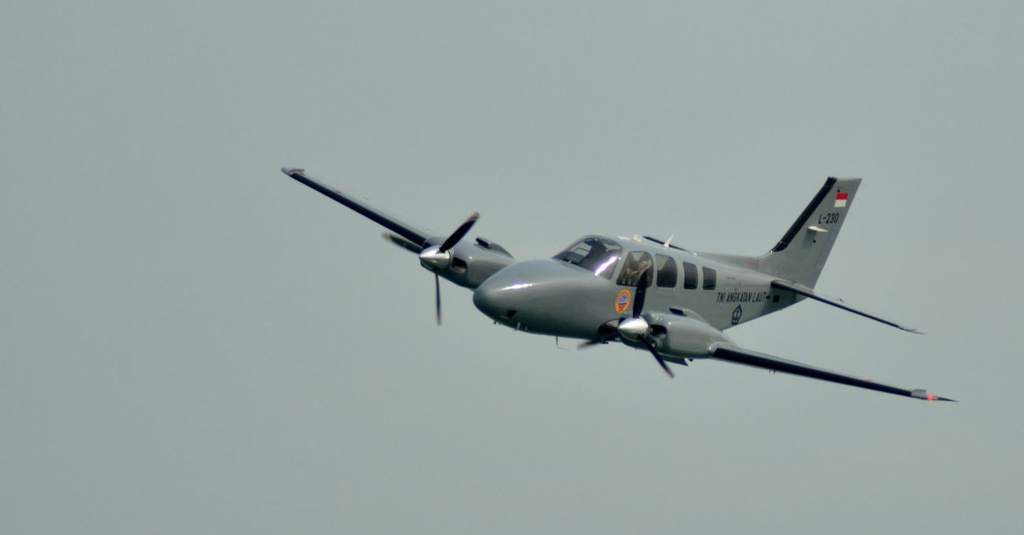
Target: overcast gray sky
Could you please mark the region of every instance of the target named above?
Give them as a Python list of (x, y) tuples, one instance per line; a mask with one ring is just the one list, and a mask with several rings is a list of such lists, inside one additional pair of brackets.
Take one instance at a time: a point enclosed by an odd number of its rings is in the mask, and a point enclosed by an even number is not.
[[(8, 2), (0, 6), (0, 246), (0, 533), (651, 533), (1009, 533), (1024, 527), (1021, 296), (1022, 179), (1024, 10), (1019, 2), (507, 2)], [(474, 232), (501, 243), (519, 258), (547, 257), (584, 233), (669, 235), (687, 248), (757, 255), (773, 245), (829, 174), (865, 179), (818, 289), (929, 333), (916, 336), (808, 302), (729, 332), (740, 345), (807, 363), (957, 398), (958, 404), (931, 404), (716, 362), (698, 362), (669, 381), (646, 354), (615, 345), (580, 352), (559, 350), (553, 340), (496, 327), (474, 309), (469, 291), (445, 284), (445, 327), (434, 326), (432, 278), (411, 255), (380, 240), (378, 226), (287, 179), (280, 166), (303, 166), (315, 177), (357, 191), (409, 220), (446, 234), (474, 210), (483, 214)]]

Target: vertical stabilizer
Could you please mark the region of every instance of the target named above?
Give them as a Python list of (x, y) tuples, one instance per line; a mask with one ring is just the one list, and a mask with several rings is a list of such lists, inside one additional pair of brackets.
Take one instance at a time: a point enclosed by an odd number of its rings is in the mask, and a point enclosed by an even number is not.
[(861, 182), (860, 178), (838, 178), (830, 177), (793, 224), (774, 247), (759, 259), (760, 271), (813, 288), (822, 270), (834, 244)]

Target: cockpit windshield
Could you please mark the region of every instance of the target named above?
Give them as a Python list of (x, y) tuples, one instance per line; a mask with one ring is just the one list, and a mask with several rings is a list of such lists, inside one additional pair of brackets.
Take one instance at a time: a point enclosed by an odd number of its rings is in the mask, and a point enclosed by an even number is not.
[(554, 256), (554, 259), (563, 261), (581, 267), (610, 280), (623, 250), (620, 245), (613, 241), (605, 238), (591, 236), (583, 239)]

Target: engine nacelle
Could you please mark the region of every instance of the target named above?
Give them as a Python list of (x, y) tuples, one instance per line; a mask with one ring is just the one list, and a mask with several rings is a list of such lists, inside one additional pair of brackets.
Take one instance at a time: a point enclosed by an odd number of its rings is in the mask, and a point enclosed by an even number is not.
[(660, 315), (652, 315), (649, 320), (652, 328), (652, 335), (655, 340), (659, 353), (667, 357), (703, 358), (710, 355), (712, 345), (716, 343), (726, 343), (733, 344), (732, 340), (721, 331), (715, 328), (699, 317), (680, 315)]
[[(438, 272), (440, 276), (458, 285), (470, 288), (475, 288), (496, 272), (515, 262), (509, 253), (496, 244), (482, 240), (478, 238), (475, 243), (460, 242), (451, 249), (451, 260)], [(431, 270), (430, 266), (425, 265), (426, 269)]]

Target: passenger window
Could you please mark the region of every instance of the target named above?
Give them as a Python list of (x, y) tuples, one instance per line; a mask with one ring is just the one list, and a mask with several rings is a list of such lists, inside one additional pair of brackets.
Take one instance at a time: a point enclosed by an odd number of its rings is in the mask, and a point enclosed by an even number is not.
[[(653, 263), (650, 253), (635, 251), (628, 254), (618, 280), (618, 284), (624, 286), (636, 286), (641, 274), (646, 270), (651, 270)], [(653, 273), (649, 273), (647, 287), (649, 287), (653, 281)]]
[(683, 262), (684, 272), (684, 289), (697, 289), (698, 285), (698, 272), (697, 268), (694, 264), (687, 262)]
[(703, 269), (703, 279), (704, 277), (703, 286), (703, 290), (715, 290), (717, 281), (717, 275), (715, 270), (705, 267)]
[(657, 287), (675, 287), (677, 282), (677, 264), (673, 258), (663, 255), (656, 255), (658, 273), (657, 274)]

